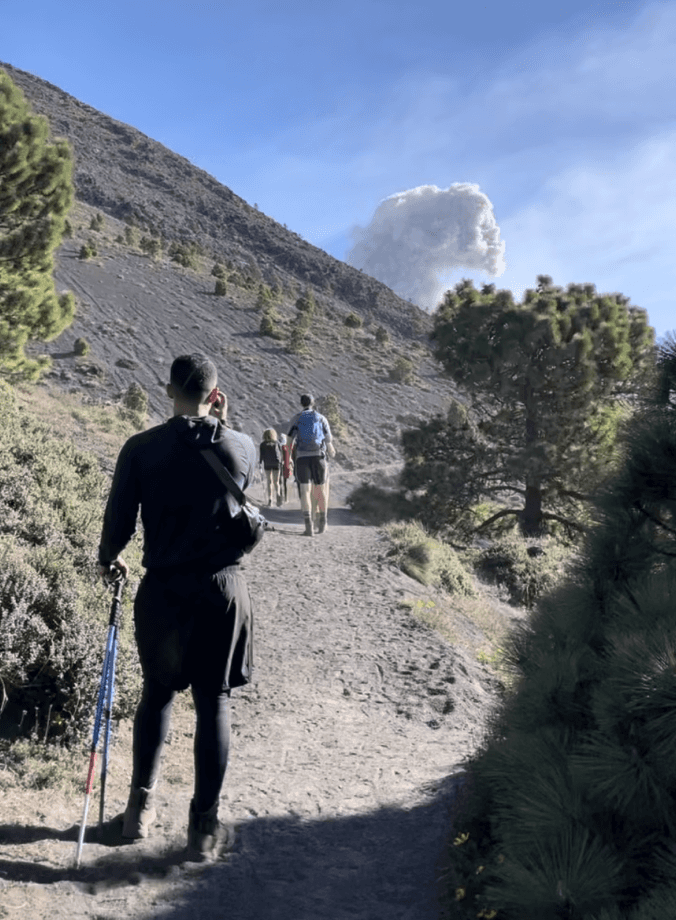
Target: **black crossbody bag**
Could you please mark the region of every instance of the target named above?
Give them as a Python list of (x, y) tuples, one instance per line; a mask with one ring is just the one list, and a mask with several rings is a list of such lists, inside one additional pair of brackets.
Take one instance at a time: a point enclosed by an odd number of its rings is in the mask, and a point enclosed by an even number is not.
[(226, 488), (240, 504), (241, 510), (239, 514), (231, 520), (238, 525), (236, 532), (240, 549), (249, 554), (261, 541), (267, 527), (267, 521), (254, 505), (249, 502), (242, 490), (212, 449), (208, 448), (199, 451)]

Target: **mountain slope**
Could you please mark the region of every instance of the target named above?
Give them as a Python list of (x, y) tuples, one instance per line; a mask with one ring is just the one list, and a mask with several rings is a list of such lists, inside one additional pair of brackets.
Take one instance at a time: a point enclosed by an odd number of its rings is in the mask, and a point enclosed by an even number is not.
[[(60, 247), (56, 277), (59, 287), (75, 291), (79, 305), (76, 323), (54, 343), (34, 349), (51, 353), (55, 365), (49, 379), (62, 388), (84, 390), (99, 400), (117, 400), (131, 383), (139, 383), (148, 394), (151, 420), (162, 419), (170, 406), (163, 390), (172, 357), (180, 353), (201, 349), (218, 362), (221, 386), (230, 396), (231, 419), (256, 439), (269, 424), (282, 429), (297, 408), (300, 391), (335, 395), (346, 425), (338, 462), (351, 468), (398, 460), (398, 430), (413, 418), (443, 409), (453, 389), (430, 356), (427, 334), (431, 324), (427, 314), (401, 299), (383, 285), (307, 243), (249, 205), (200, 169), (133, 128), (109, 118), (38, 78), (0, 64), (22, 89), (36, 111), (49, 117), (54, 135), (68, 137), (74, 149), (77, 204), (71, 217), (73, 236)], [(312, 290), (318, 308), (307, 337), (308, 354), (290, 354), (287, 345), (296, 311), (295, 302), (304, 290)], [(260, 285), (276, 291), (274, 307), (278, 315), (278, 338), (260, 336)], [(417, 373), (413, 385), (391, 381), (389, 374), (401, 359), (411, 360)], [(216, 261), (227, 265), (227, 296), (215, 297), (211, 270)], [(191, 267), (182, 267), (170, 258), (172, 240), (191, 253)], [(92, 348), (86, 359), (73, 352), (74, 340), (83, 336)], [(93, 241), (98, 255), (86, 260), (78, 258), (82, 244)], [(154, 259), (141, 249), (144, 238), (162, 247)], [(98, 230), (90, 229), (91, 220), (99, 213), (103, 218)], [(357, 327), (344, 324), (349, 315)]]

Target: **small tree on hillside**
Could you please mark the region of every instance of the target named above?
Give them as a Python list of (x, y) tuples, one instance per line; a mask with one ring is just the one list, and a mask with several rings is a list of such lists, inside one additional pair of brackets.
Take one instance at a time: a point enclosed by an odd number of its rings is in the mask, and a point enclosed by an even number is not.
[[(553, 285), (549, 276), (539, 276), (537, 289), (526, 291), (523, 304), (515, 304), (509, 291), (496, 291), (491, 284), (478, 291), (466, 280), (447, 293), (434, 318), (435, 353), (449, 375), (473, 399), (473, 429), (466, 427), (456, 449), (456, 433), (438, 421), (436, 438), (444, 443), (444, 455), (433, 469), (412, 435), (405, 445), (407, 461), (403, 484), (436, 496), (437, 503), (455, 501), (453, 490), (461, 475), (470, 491), (512, 505), (496, 513), (495, 520), (508, 515), (518, 518), (524, 535), (537, 536), (549, 520), (575, 526), (575, 509), (601, 481), (616, 458), (614, 448), (622, 411), (617, 398), (634, 394), (637, 378), (654, 362), (653, 333), (644, 310), (629, 305), (628, 299), (618, 294), (597, 294), (593, 285), (570, 285), (564, 290)], [(421, 442), (433, 435), (428, 426), (423, 426)], [(469, 451), (477, 462), (467, 466), (465, 456)]]
[(631, 422), (625, 465), (599, 503), (599, 519), (571, 580), (541, 602), (535, 616), (516, 631), (507, 649), (518, 683), (493, 720), (483, 750), (468, 763), (468, 796), (455, 824), (453, 895), (462, 917), (496, 916), (505, 920), (536, 920), (559, 917), (574, 920), (647, 920), (676, 915), (676, 682), (676, 607), (673, 600), (676, 581), (676, 409), (676, 347), (668, 342), (660, 362), (663, 373), (653, 402)]
[(48, 361), (27, 359), (23, 348), (29, 340), (47, 341), (57, 336), (72, 322), (76, 310), (72, 294), (57, 295), (53, 280), (53, 254), (64, 233), (66, 217), (73, 199), (71, 151), (66, 141), (50, 141), (47, 119), (32, 114), (21, 91), (4, 72), (0, 72), (0, 372), (6, 376), (36, 378)]

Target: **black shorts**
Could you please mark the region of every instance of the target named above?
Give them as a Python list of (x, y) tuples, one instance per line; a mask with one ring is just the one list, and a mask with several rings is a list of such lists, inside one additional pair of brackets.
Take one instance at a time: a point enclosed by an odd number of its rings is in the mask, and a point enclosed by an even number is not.
[(302, 456), (296, 458), (296, 464), (295, 468), (297, 481), (302, 484), (306, 484), (311, 482), (317, 485), (322, 485), (326, 482), (327, 472), (327, 462), (324, 456)]
[(149, 569), (142, 580), (136, 596), (134, 608), (135, 635), (143, 674), (175, 690), (181, 690), (191, 685), (219, 692), (247, 684), (251, 678), (253, 662), (253, 613), (248, 588), (241, 570), (234, 565), (213, 574), (198, 574), (173, 570)]

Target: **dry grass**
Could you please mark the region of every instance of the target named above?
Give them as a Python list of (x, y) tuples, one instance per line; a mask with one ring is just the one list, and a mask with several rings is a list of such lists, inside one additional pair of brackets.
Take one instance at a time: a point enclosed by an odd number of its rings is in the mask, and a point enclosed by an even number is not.
[(67, 393), (44, 384), (26, 384), (16, 386), (14, 390), (17, 404), (24, 413), (28, 413), (35, 419), (51, 429), (55, 438), (73, 443), (80, 449), (94, 453), (108, 464), (113, 463), (122, 445), (137, 429), (127, 420), (122, 417), (118, 405), (90, 403), (82, 394)]
[(419, 619), (437, 631), (449, 642), (470, 651), (477, 659), (490, 665), (497, 671), (502, 671), (501, 654), (505, 638), (510, 631), (512, 620), (503, 614), (487, 595), (480, 591), (476, 596), (450, 596), (440, 591), (430, 593), (425, 597), (401, 601), (402, 605), (408, 609)]

